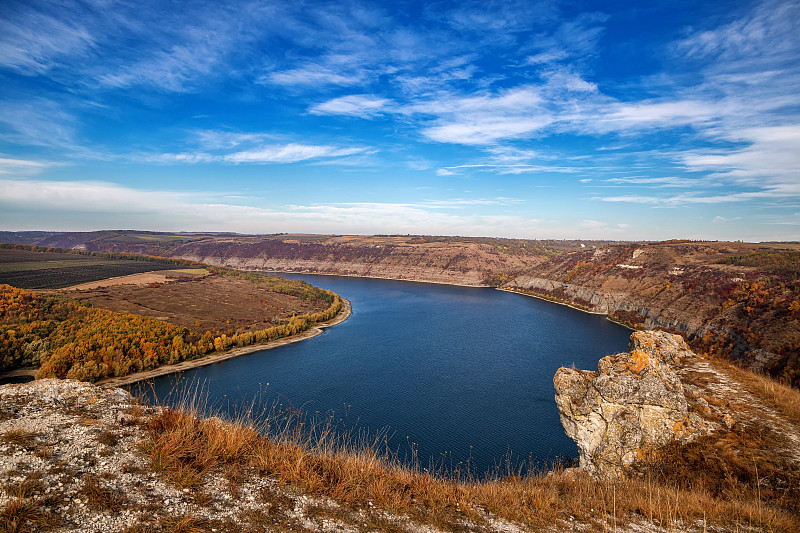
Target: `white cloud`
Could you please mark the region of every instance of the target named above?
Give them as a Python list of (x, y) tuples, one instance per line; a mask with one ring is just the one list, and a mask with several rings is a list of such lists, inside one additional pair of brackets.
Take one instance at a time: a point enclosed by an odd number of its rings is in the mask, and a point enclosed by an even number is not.
[(0, 101), (0, 124), (4, 124), (6, 132), (0, 133), (0, 139), (16, 144), (34, 146), (48, 146), (64, 148), (77, 152), (77, 128), (80, 122), (73, 114), (65, 110), (64, 106), (54, 101), (43, 98), (33, 98), (28, 100), (20, 101), (10, 100)]
[(381, 114), (391, 104), (390, 100), (374, 97), (370, 95), (349, 95), (330, 100), (320, 104), (316, 105), (309, 109), (310, 113), (318, 115), (344, 115), (365, 118), (370, 118)]
[(206, 198), (219, 198), (219, 193), (187, 194), (161, 190), (145, 191), (109, 183), (88, 181), (62, 182), (39, 180), (0, 180), (0, 221), (4, 226), (19, 229), (41, 229), (51, 224), (62, 230), (77, 230), (101, 227), (125, 227), (160, 230), (233, 231), (250, 233), (297, 232), (324, 233), (431, 233), (449, 235), (478, 235), (485, 232), (484, 228), (492, 228), (492, 235), (528, 237), (542, 234), (546, 225), (539, 219), (505, 215), (479, 215), (468, 209), (468, 214), (452, 214), (450, 210), (477, 205), (504, 205), (517, 202), (510, 198), (433, 200), (423, 203), (396, 203), (392, 202), (294, 205), (261, 207), (206, 201)]
[(26, 207), (45, 212), (48, 210), (72, 212), (145, 214), (163, 211), (171, 205), (186, 204), (185, 195), (162, 191), (156, 192), (142, 191), (105, 182), (93, 181), (61, 181), (0, 179), (0, 201), (8, 208), (16, 209)]
[(19, 174), (23, 173), (28, 174), (36, 173), (45, 168), (52, 165), (51, 163), (36, 161), (19, 159), (5, 158), (0, 157), (0, 174), (8, 174), (10, 173)]
[(623, 177), (619, 178), (611, 178), (604, 181), (611, 183), (639, 185), (657, 187), (691, 187), (706, 186), (712, 184), (706, 179), (695, 179), (676, 177)]
[(603, 105), (586, 114), (573, 117), (573, 122), (577, 129), (593, 133), (600, 133), (617, 132), (625, 134), (629, 134), (636, 130), (654, 130), (689, 125), (700, 127), (710, 124), (721, 117), (725, 112), (718, 103), (694, 100), (681, 100), (658, 102), (649, 101), (635, 102), (620, 102)]
[(249, 150), (238, 151), (224, 155), (201, 152), (169, 153), (154, 155), (147, 154), (136, 156), (132, 159), (147, 162), (172, 164), (231, 163), (237, 164), (242, 163), (264, 164), (275, 163), (292, 163), (314, 159), (329, 158), (341, 158), (358, 154), (367, 154), (367, 149), (361, 147), (345, 148), (323, 145), (308, 145), (293, 143), (279, 145), (267, 145)]
[(629, 203), (647, 204), (665, 207), (674, 207), (683, 205), (702, 204), (717, 204), (739, 202), (757, 199), (762, 199), (774, 197), (779, 197), (779, 195), (770, 191), (757, 191), (753, 192), (739, 192), (726, 194), (712, 195), (701, 195), (686, 193), (665, 197), (657, 196), (635, 195), (622, 195), (606, 197), (600, 197), (594, 198), (606, 202)]
[(0, 18), (0, 66), (12, 69), (27, 75), (40, 74), (49, 70), (65, 57), (71, 54), (84, 55), (95, 42), (87, 29), (78, 23), (25, 8), (18, 9), (22, 6), (13, 6), (18, 8), (17, 17), (11, 18)]
[(800, 181), (798, 174), (800, 167), (800, 125), (747, 128), (724, 134), (724, 138), (732, 141), (745, 142), (746, 146), (737, 149), (719, 150), (689, 151), (682, 154), (683, 161), (691, 170), (711, 172), (713, 176), (726, 179), (740, 184), (764, 187), (783, 194), (788, 193), (800, 195)]
[(300, 85), (326, 85), (324, 84), (347, 86), (359, 84), (363, 81), (363, 74), (359, 72), (345, 73), (320, 65), (309, 65), (309, 66), (282, 71), (272, 72), (259, 78), (258, 82), (289, 86)]
[(311, 159), (326, 157), (340, 157), (363, 153), (366, 149), (357, 147), (351, 148), (339, 148), (331, 146), (309, 145), (291, 143), (284, 145), (275, 145), (265, 146), (252, 150), (238, 152), (224, 156), (223, 161), (238, 163), (291, 163)]
[(552, 49), (527, 57), (527, 63), (531, 65), (535, 65), (553, 63), (567, 58), (570, 55), (564, 50)]

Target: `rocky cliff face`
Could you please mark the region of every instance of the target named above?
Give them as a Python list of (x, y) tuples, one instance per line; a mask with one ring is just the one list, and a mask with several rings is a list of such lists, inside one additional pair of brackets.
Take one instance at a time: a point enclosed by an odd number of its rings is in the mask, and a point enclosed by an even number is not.
[(564, 302), (638, 328), (667, 330), (681, 334), (695, 351), (736, 360), (751, 368), (763, 371), (800, 387), (800, 244), (759, 244), (715, 242), (607, 243), (599, 242), (537, 241), (448, 237), (288, 235), (176, 234), (122, 231), (86, 233), (0, 232), (0, 240), (99, 251), (115, 251), (184, 258), (242, 269), (316, 273), (400, 279), (475, 286), (497, 286)]
[(693, 354), (680, 336), (657, 331), (642, 331), (632, 334), (629, 352), (604, 357), (598, 364), (597, 372), (564, 368), (559, 369), (554, 378), (556, 398), (561, 420), (568, 436), (578, 443), (581, 468), (598, 477), (611, 478), (620, 476), (628, 465), (656, 453), (658, 448), (674, 440), (687, 441), (711, 428), (697, 413), (690, 412), (683, 386), (674, 368)]
[(790, 247), (766, 246), (737, 243), (653, 243), (617, 245), (564, 253), (540, 264), (506, 284), (505, 288), (568, 303), (589, 311), (606, 314), (611, 318), (637, 328), (662, 329), (681, 334), (695, 351), (737, 360), (752, 368), (769, 373), (795, 385), (800, 385), (800, 283), (798, 253)]

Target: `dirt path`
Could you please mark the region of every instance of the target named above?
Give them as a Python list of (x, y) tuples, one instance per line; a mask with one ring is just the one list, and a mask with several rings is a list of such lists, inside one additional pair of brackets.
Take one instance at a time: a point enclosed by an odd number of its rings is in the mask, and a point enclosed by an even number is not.
[(322, 334), (323, 330), (343, 322), (350, 316), (352, 309), (349, 301), (342, 298), (343, 305), (338, 315), (332, 319), (308, 329), (300, 334), (268, 343), (235, 348), (223, 353), (209, 355), (201, 358), (182, 362), (172, 365), (164, 365), (148, 371), (131, 374), (126, 376), (98, 381), (96, 384), (105, 388), (113, 388), (138, 382), (215, 363), (246, 354), (278, 347), (315, 337)]

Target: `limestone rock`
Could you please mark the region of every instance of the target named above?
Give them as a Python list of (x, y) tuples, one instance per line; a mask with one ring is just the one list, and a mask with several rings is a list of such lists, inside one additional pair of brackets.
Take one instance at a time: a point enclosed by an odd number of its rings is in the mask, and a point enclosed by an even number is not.
[(557, 370), (554, 379), (556, 398), (561, 420), (568, 436), (578, 443), (581, 468), (595, 476), (611, 478), (620, 476), (626, 467), (636, 460), (643, 458), (660, 446), (674, 440), (688, 440), (702, 432), (702, 420), (689, 413), (682, 384), (672, 367), (692, 353), (681, 336), (655, 331), (639, 331), (632, 334), (628, 352), (605, 357), (599, 361), (597, 372), (564, 368)]

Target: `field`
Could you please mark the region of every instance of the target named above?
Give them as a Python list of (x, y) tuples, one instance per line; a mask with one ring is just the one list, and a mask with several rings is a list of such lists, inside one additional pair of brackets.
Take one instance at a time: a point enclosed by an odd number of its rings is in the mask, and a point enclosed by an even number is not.
[(50, 253), (8, 249), (0, 249), (0, 284), (6, 284), (25, 289), (57, 289), (91, 281), (149, 271), (169, 269), (174, 269), (175, 265), (119, 259), (109, 259), (65, 253)]
[[(302, 281), (220, 268), (206, 268), (200, 263), (115, 253), (14, 248), (5, 245), (0, 250), (0, 370), (37, 369), (37, 377), (64, 377), (88, 381), (124, 376), (238, 347), (260, 344), (296, 335), (337, 315), (343, 306), (338, 295), (312, 286)], [(42, 290), (31, 292), (24, 288), (32, 285)]]
[[(129, 313), (153, 318), (189, 328), (200, 335), (207, 331), (231, 334), (237, 331), (256, 331), (289, 321), (293, 315), (324, 311), (330, 304), (321, 300), (302, 300), (294, 296), (270, 291), (250, 281), (227, 276), (190, 274), (179, 271), (164, 271), (150, 276), (139, 283), (132, 282), (85, 289), (78, 288), (63, 290), (63, 294), (83, 304), (122, 313)], [(157, 275), (161, 275), (161, 281), (153, 281)]]

